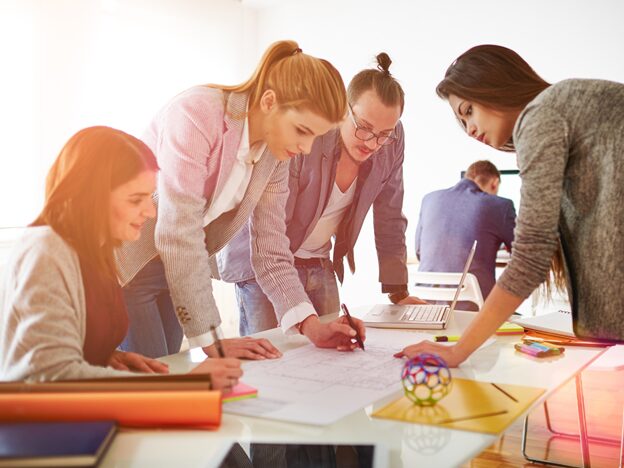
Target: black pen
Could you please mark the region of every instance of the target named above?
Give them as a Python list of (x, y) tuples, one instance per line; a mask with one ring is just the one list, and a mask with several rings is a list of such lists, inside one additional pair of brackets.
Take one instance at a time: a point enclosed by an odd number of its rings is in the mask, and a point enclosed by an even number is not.
[(221, 341), (218, 336), (215, 326), (211, 326), (211, 331), (214, 341), (214, 342), (219, 358), (224, 358), (225, 356)]
[(341, 307), (346, 317), (350, 327), (356, 332), (355, 338), (359, 346), (363, 351), (365, 350), (363, 342), (352, 318), (344, 302), (341, 306)]

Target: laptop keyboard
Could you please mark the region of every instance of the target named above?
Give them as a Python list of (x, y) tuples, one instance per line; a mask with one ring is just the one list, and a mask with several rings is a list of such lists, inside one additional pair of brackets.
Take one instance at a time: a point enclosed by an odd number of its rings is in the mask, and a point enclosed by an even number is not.
[(441, 320), (444, 312), (449, 307), (445, 305), (412, 305), (410, 306), (404, 306), (406, 310), (405, 311), (399, 320), (403, 321), (436, 322)]

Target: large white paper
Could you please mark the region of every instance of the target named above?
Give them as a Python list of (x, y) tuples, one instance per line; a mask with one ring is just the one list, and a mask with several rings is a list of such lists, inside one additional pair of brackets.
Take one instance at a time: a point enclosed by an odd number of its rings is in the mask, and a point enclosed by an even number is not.
[(400, 373), (404, 361), (393, 357), (394, 353), (409, 345), (432, 337), (425, 334), (391, 330), (367, 329), (366, 351), (342, 352), (329, 349), (320, 349), (311, 344), (286, 352), (279, 360), (253, 361), (244, 366), (244, 382), (258, 389), (258, 398), (230, 402), (224, 405), (223, 411), (227, 413), (256, 416), (293, 422), (320, 425), (330, 424), (378, 400), (401, 390)]

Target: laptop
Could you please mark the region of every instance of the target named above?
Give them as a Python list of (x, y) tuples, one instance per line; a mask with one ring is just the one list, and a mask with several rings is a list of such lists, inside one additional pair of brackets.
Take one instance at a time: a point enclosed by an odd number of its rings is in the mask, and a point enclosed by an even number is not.
[(468, 271), (473, 259), (476, 249), (477, 241), (475, 240), (469, 252), (460, 281), (455, 292), (454, 298), (450, 306), (446, 305), (427, 304), (411, 305), (393, 305), (389, 304), (381, 305), (375, 305), (363, 318), (364, 324), (369, 327), (386, 328), (442, 329), (445, 329), (455, 307), (463, 286)]

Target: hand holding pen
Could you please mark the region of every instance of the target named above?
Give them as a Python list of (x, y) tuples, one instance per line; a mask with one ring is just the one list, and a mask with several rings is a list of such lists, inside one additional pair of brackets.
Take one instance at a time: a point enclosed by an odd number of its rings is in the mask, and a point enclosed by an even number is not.
[(225, 355), (221, 341), (214, 326), (211, 326), (211, 332), (216, 350), (219, 358), (223, 358), (226, 356)]
[(341, 304), (341, 308), (343, 311), (345, 317), (346, 317), (350, 327), (355, 331), (355, 338), (358, 345), (364, 352), (365, 349), (364, 344), (357, 327), (347, 308), (345, 304)]

